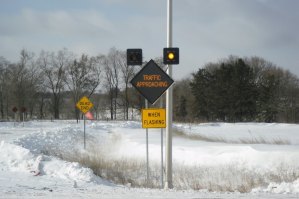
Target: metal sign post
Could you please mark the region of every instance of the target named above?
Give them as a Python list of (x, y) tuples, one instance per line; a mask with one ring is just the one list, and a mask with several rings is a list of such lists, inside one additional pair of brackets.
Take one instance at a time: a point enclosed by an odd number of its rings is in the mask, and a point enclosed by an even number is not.
[[(161, 128), (161, 187), (163, 188), (163, 141), (163, 128), (167, 127), (166, 126), (166, 113), (165, 109), (161, 108), (154, 108), (148, 109), (148, 102), (149, 101), (145, 100), (145, 109), (142, 109), (142, 128), (145, 128), (146, 130), (146, 148), (147, 168), (147, 179), (148, 179), (147, 183), (149, 187), (149, 163), (148, 156), (149, 158), (148, 151), (148, 128)], [(161, 107), (163, 106), (163, 102), (161, 99)]]
[[(161, 128), (161, 188), (165, 187), (164, 186), (164, 176), (163, 178), (164, 174), (163, 161), (163, 128)], [(161, 102), (160, 107), (163, 108), (163, 99), (162, 97), (160, 104)]]
[(84, 119), (84, 149), (86, 149), (86, 119), (85, 114), (83, 115)]
[(84, 141), (84, 149), (86, 149), (86, 118), (85, 114), (93, 107), (93, 103), (85, 96), (84, 96), (77, 102), (76, 107), (83, 113), (84, 113)]
[[(148, 128), (146, 128), (146, 154), (147, 170), (147, 186), (149, 186), (149, 153), (148, 138)], [(147, 110), (148, 106), (148, 100), (145, 99), (145, 107)]]
[(23, 128), (24, 126), (25, 116), (26, 108), (24, 107), (21, 108), (22, 115), (21, 118), (22, 116)]
[(14, 112), (14, 126), (16, 126), (17, 118), (17, 111), (18, 111), (17, 107), (15, 107), (11, 110)]
[[(167, 122), (166, 131), (166, 154), (165, 152), (166, 160), (166, 174), (165, 185), (165, 189), (169, 189), (173, 188), (172, 179), (172, 123), (173, 103), (172, 99), (173, 93), (172, 87), (170, 87), (166, 92), (166, 118)], [(167, 46), (168, 48), (172, 47), (172, 0), (167, 0)], [(167, 73), (171, 79), (172, 75), (172, 65), (168, 65), (168, 69)]]

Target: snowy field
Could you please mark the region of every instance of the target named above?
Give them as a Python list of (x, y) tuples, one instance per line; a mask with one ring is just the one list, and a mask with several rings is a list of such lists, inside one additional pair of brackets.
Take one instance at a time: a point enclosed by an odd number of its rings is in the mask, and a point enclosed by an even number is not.
[[(0, 198), (162, 198), (221, 198), (225, 199), (238, 198), (250, 199), (265, 198), (299, 198), (299, 125), (291, 124), (240, 123), (233, 124), (223, 123), (189, 124), (174, 124), (173, 151), (174, 189), (170, 190), (159, 189), (160, 183), (161, 141), (160, 129), (149, 129), (149, 155), (151, 174), (150, 180), (154, 189), (142, 188), (136, 184), (144, 182), (146, 178), (144, 164), (146, 159), (145, 130), (141, 128), (140, 122), (124, 122), (88, 121), (86, 129), (87, 133), (86, 151), (83, 147), (83, 122), (78, 124), (74, 121), (34, 121), (22, 123), (0, 122)], [(114, 167), (117, 162), (134, 162), (137, 169), (131, 168), (131, 170), (140, 170), (135, 182), (125, 182), (124, 185), (117, 184), (119, 177), (113, 182), (103, 179), (95, 175), (91, 169), (84, 165), (87, 161), (84, 157), (103, 159)], [(100, 176), (109, 176), (109, 170), (102, 172)], [(132, 171), (126, 175), (137, 175)], [(80, 159), (81, 165), (75, 161)]]

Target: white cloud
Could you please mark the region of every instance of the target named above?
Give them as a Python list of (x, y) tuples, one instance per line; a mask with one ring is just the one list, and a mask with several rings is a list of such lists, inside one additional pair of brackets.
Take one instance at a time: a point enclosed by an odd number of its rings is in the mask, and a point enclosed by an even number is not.
[(5, 16), (0, 18), (0, 26), (4, 28), (0, 30), (0, 45), (1, 43), (0, 55), (10, 58), (14, 61), (19, 57), (18, 55), (19, 51), (23, 48), (37, 52), (42, 49), (48, 50), (66, 47), (68, 48), (80, 45), (76, 43), (91, 43), (93, 46), (99, 37), (103, 40), (110, 40), (115, 31), (114, 23), (112, 23), (102, 15), (94, 10), (81, 10), (68, 11), (60, 10), (43, 12), (30, 9), (24, 9), (19, 13), (12, 16)]
[[(138, 47), (143, 48), (146, 60), (162, 55), (162, 48), (166, 46), (166, 1), (156, 0), (151, 1), (129, 0), (106, 0), (102, 1), (86, 0), (83, 8), (65, 4), (53, 0), (53, 7), (41, 9), (33, 6), (23, 7), (19, 10), (10, 13), (6, 12), (0, 13), (0, 55), (4, 56), (13, 61), (19, 57), (18, 52), (23, 48), (37, 52), (41, 50), (57, 50), (65, 47), (77, 54), (83, 52), (93, 55), (100, 53), (106, 53), (112, 46), (124, 50), (131, 47)], [(299, 49), (299, 28), (297, 24), (299, 17), (297, 10), (299, 1), (289, 0), (278, 0), (274, 1), (260, 0), (224, 0), (186, 0), (182, 1), (173, 1), (173, 44), (181, 49), (181, 65), (176, 66), (174, 75), (178, 77), (184, 76), (204, 65), (207, 61), (215, 61), (231, 54), (243, 56), (250, 56), (254, 55), (261, 56), (282, 66), (290, 68), (299, 75), (297, 53)]]

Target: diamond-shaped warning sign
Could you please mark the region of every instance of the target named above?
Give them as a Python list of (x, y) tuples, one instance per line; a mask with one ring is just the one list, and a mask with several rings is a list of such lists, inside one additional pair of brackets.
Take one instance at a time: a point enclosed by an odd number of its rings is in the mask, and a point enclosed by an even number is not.
[(152, 104), (154, 104), (158, 99), (174, 82), (174, 80), (166, 73), (152, 60), (150, 60), (134, 77), (131, 81), (131, 83), (148, 101)]
[(93, 103), (85, 96), (84, 96), (77, 102), (76, 106), (79, 110), (85, 114), (86, 113), (93, 107)]

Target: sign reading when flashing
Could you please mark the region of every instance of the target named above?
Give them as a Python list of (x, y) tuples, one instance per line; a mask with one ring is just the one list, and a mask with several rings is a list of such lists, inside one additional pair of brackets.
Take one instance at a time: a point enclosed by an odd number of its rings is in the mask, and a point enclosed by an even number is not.
[(142, 128), (166, 128), (166, 113), (165, 109), (142, 109)]
[(174, 80), (169, 77), (153, 60), (150, 60), (134, 77), (131, 81), (131, 83), (148, 101), (152, 104), (154, 104), (161, 95), (173, 84)]

